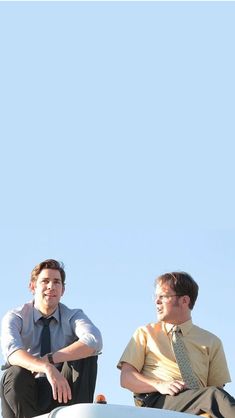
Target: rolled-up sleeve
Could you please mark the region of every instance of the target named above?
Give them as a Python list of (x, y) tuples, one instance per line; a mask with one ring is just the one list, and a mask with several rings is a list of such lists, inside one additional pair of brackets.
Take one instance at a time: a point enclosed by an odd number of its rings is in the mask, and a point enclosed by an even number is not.
[(4, 359), (7, 362), (10, 355), (17, 350), (25, 348), (21, 336), (22, 322), (22, 318), (18, 316), (12, 310), (3, 317), (1, 325), (1, 346)]
[(82, 310), (79, 310), (72, 316), (71, 320), (73, 324), (74, 332), (81, 342), (85, 344), (96, 351), (94, 354), (100, 354), (101, 351), (103, 346), (102, 337), (100, 330), (99, 330)]

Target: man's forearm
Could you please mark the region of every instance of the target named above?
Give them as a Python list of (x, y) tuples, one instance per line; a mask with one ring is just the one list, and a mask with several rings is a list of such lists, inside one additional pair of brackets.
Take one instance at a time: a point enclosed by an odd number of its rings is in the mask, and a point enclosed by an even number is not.
[(95, 353), (95, 349), (92, 348), (81, 342), (77, 341), (76, 341), (70, 345), (59, 350), (53, 353), (53, 359), (54, 363), (59, 363), (67, 361), (71, 361), (80, 359), (85, 358), (91, 356)]
[(132, 372), (125, 373), (125, 372), (121, 374), (121, 386), (133, 392), (138, 393), (145, 393), (156, 392), (158, 383), (156, 380), (148, 378), (144, 376), (136, 371), (132, 371)]
[(19, 349), (14, 352), (9, 356), (8, 360), (11, 365), (16, 365), (26, 369), (32, 372), (41, 373), (46, 373), (46, 370), (48, 366), (48, 360), (45, 358), (41, 358), (33, 356), (26, 351), (22, 349)]

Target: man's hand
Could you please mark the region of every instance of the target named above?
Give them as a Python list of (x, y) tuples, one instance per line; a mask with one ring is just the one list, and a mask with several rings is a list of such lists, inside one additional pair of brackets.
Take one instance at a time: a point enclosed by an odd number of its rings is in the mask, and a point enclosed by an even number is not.
[(70, 387), (66, 378), (62, 376), (62, 375), (56, 367), (50, 364), (48, 364), (45, 371), (46, 376), (48, 380), (52, 387), (53, 399), (58, 401), (60, 403), (66, 403), (70, 400), (72, 399), (72, 395)]
[(17, 365), (31, 371), (34, 375), (38, 373), (45, 373), (48, 380), (52, 388), (53, 399), (58, 401), (60, 403), (64, 402), (65, 403), (72, 399), (71, 390), (67, 380), (62, 375), (54, 365), (50, 364), (46, 355), (41, 358), (35, 357), (22, 349), (16, 351), (9, 356), (9, 361), (11, 365)]
[(175, 381), (163, 382), (158, 382), (157, 386), (156, 387), (159, 393), (164, 394), (172, 395), (173, 396), (186, 389), (186, 386), (184, 382), (180, 380), (173, 380)]

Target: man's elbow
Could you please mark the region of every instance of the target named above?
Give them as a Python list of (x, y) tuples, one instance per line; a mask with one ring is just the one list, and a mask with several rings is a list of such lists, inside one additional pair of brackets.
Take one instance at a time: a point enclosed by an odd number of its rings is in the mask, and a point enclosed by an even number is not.
[(128, 379), (126, 373), (121, 373), (120, 380), (120, 384), (122, 388), (129, 389), (128, 383)]
[(8, 357), (7, 359), (7, 363), (10, 365), (19, 365), (19, 353), (22, 353), (23, 350), (21, 349), (17, 349), (11, 353)]
[(90, 333), (82, 336), (82, 338), (77, 342), (81, 342), (90, 348), (92, 352), (88, 355), (97, 355), (101, 353), (103, 346), (102, 337), (100, 333), (98, 331), (96, 335)]
[(96, 355), (103, 353), (102, 352), (103, 344), (102, 339), (103, 338), (99, 339), (93, 340), (93, 344), (92, 342), (91, 347), (92, 347), (94, 352), (92, 353)]
[(96, 352), (101, 353), (103, 348), (103, 342), (101, 334), (100, 333), (100, 338), (96, 339)]

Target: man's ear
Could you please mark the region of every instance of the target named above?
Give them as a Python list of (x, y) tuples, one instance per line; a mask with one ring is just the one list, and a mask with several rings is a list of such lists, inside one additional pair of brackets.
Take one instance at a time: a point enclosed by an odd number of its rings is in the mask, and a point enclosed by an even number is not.
[(62, 293), (61, 295), (62, 297), (65, 291), (65, 287), (64, 284), (62, 288)]
[(184, 295), (182, 298), (184, 303), (188, 304), (186, 305), (189, 306), (190, 302), (190, 297), (188, 295)]
[(30, 291), (34, 294), (35, 292), (35, 286), (36, 282), (34, 281), (30, 281), (29, 286)]

